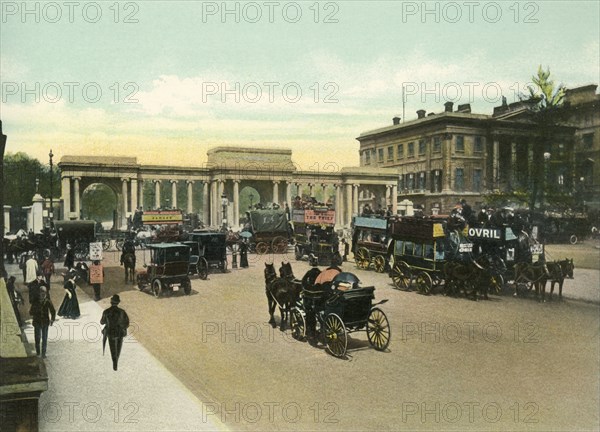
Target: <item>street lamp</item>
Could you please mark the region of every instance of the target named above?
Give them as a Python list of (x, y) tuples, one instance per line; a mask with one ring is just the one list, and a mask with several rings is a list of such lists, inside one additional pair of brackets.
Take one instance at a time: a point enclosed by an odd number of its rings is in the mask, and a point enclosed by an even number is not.
[(551, 158), (551, 153), (549, 152), (545, 152), (543, 153), (544, 163), (544, 177), (542, 185), (542, 198), (540, 203), (542, 208), (544, 207), (545, 194), (547, 185), (549, 184), (548, 177), (549, 162)]
[(54, 157), (52, 150), (50, 149), (49, 155), (50, 177), (50, 210), (48, 215), (51, 223), (52, 223), (53, 219), (53, 155)]
[(253, 200), (254, 196), (251, 192), (249, 195), (250, 203), (250, 210), (252, 210), (253, 206)]
[(35, 179), (35, 183), (36, 187), (35, 192), (37, 195), (39, 192), (39, 186), (40, 180), (37, 176)]
[(227, 212), (228, 200), (224, 192), (221, 196), (222, 212), (222, 217), (223, 231), (227, 231), (227, 215), (226, 217)]

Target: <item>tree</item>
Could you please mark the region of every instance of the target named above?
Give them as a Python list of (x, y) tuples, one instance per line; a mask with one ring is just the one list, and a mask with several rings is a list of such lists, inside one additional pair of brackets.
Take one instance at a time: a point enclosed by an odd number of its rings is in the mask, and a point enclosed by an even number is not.
[[(50, 170), (49, 165), (43, 164), (39, 161), (22, 152), (18, 152), (14, 154), (8, 153), (4, 159), (4, 194), (5, 204), (15, 207), (31, 206), (32, 199), (36, 192), (36, 179), (40, 180), (37, 192), (44, 197), (50, 197)], [(53, 170), (53, 198), (60, 197), (60, 174), (56, 166)]]

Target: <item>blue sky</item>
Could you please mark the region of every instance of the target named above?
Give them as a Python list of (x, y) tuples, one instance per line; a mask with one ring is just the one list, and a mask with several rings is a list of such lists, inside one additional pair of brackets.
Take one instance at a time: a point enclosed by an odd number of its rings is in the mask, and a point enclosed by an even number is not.
[(358, 165), (358, 134), (390, 124), (393, 116), (402, 114), (402, 85), (409, 89), (405, 107), (407, 121), (416, 117), (416, 109), (439, 112), (448, 97), (458, 103), (471, 103), (474, 112), (490, 114), (503, 94), (512, 103), (540, 64), (549, 66), (556, 80), (570, 87), (599, 82), (599, 2), (553, 1), (521, 2), (363, 2), (203, 2), (197, 1), (81, 2), (72, 9), (63, 2), (26, 2), (27, 12), (21, 2), (1, 2), (0, 78), (2, 82), (1, 117), (10, 152), (22, 150), (44, 160), (50, 147), (59, 158), (64, 154), (135, 155), (141, 162), (181, 165), (202, 165), (207, 149), (222, 145), (290, 147), (300, 168), (308, 169), (314, 162), (338, 161), (342, 165)]

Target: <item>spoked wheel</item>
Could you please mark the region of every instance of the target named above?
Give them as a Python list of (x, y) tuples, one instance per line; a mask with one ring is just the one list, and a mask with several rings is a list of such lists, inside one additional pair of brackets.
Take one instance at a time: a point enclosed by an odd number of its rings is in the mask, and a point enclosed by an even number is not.
[(152, 283), (152, 291), (155, 297), (158, 299), (162, 290), (162, 284), (160, 280), (159, 279), (155, 279)]
[(306, 324), (304, 316), (300, 310), (296, 308), (293, 308), (291, 313), (290, 320), (291, 333), (293, 338), (300, 341), (304, 340), (306, 335)]
[(106, 239), (102, 240), (102, 249), (105, 251), (109, 250), (111, 245), (111, 240), (109, 239)]
[(363, 269), (368, 269), (370, 262), (369, 251), (365, 248), (359, 248), (356, 253), (355, 257), (355, 261), (358, 268)]
[(263, 242), (259, 242), (256, 246), (256, 253), (260, 255), (264, 254), (268, 252), (269, 246), (267, 243)]
[(207, 260), (203, 257), (200, 257), (197, 264), (197, 273), (199, 278), (203, 280), (206, 280), (208, 275), (208, 264)]
[(115, 245), (118, 251), (122, 250), (123, 246), (125, 242), (125, 240), (123, 239), (118, 239), (115, 241)]
[(575, 235), (571, 235), (569, 238), (569, 240), (570, 244), (574, 245), (577, 244), (578, 240), (578, 237)]
[(410, 268), (405, 262), (401, 261), (394, 265), (394, 267), (392, 270), (392, 279), (395, 288), (405, 291), (409, 289), (411, 281), (411, 275)]
[(76, 244), (74, 251), (74, 255), (76, 260), (81, 261), (86, 260), (89, 254), (89, 248), (87, 244), (81, 243), (77, 245)]
[(276, 253), (285, 253), (287, 249), (287, 239), (281, 236), (278, 236), (273, 240), (272, 245), (272, 250)]
[(303, 256), (302, 250), (299, 245), (296, 245), (295, 248), (295, 259), (297, 260), (301, 260)]
[(386, 349), (390, 342), (391, 331), (387, 317), (381, 309), (376, 307), (371, 309), (368, 317), (367, 326), (367, 334), (369, 342), (376, 350), (382, 351)]
[(182, 282), (182, 286), (185, 294), (188, 295), (192, 294), (191, 293), (191, 283), (189, 279), (189, 278)]
[(498, 274), (499, 275), (492, 275), (490, 278), (490, 285), (489, 289), (491, 293), (496, 294), (498, 294), (502, 292), (504, 285), (504, 279), (502, 275)]
[(339, 316), (331, 312), (325, 319), (324, 328), (325, 343), (328, 351), (334, 356), (340, 358), (345, 356), (347, 348), (347, 335), (345, 325)]
[(416, 284), (419, 292), (426, 295), (430, 294), (433, 287), (433, 282), (431, 277), (428, 273), (424, 272), (419, 272), (416, 278)]
[(386, 264), (385, 257), (381, 255), (378, 255), (373, 258), (373, 266), (376, 272), (381, 273), (385, 272), (385, 266)]

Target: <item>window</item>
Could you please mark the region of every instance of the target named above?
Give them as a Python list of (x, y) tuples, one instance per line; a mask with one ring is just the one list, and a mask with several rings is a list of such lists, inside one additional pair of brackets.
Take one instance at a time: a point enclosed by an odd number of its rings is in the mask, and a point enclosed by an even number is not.
[(483, 139), (484, 138), (480, 136), (476, 136), (475, 139), (474, 148), (474, 152), (478, 153), (482, 153), (484, 148)]
[(378, 148), (378, 162), (382, 163), (384, 160), (384, 151), (381, 147), (379, 150)]
[(394, 254), (397, 255), (403, 255), (404, 251), (403, 248), (404, 244), (402, 240), (397, 240), (396, 239), (394, 249), (395, 247)]
[(432, 171), (431, 172), (431, 192), (435, 193), (440, 192), (441, 192), (442, 184), (442, 171), (440, 170), (434, 170)]
[(456, 168), (455, 173), (455, 190), (458, 191), (463, 191), (464, 189), (464, 169), (462, 168)]
[(433, 151), (434, 153), (438, 153), (441, 152), (441, 137), (439, 136), (435, 136), (433, 139)]
[(371, 160), (370, 155), (370, 150), (367, 150), (364, 152), (365, 156), (365, 165), (369, 165)]
[(404, 145), (402, 144), (398, 144), (397, 149), (397, 158), (399, 159), (403, 159), (404, 157)]
[(423, 254), (423, 245), (420, 243), (415, 243), (414, 246), (414, 256), (419, 256), (420, 258)]
[(408, 157), (414, 157), (414, 142), (410, 142), (408, 145)]
[(408, 255), (412, 255), (413, 253), (413, 243), (408, 241), (405, 241), (404, 244), (404, 254)]
[(434, 257), (434, 248), (433, 244), (424, 244), (424, 255), (426, 259), (433, 259)]
[(398, 191), (403, 191), (405, 188), (405, 180), (403, 175), (400, 175), (398, 181)]
[(388, 161), (393, 161), (394, 157), (394, 150), (392, 146), (390, 146), (387, 148), (388, 152), (388, 158), (387, 156)]
[(455, 150), (458, 152), (464, 152), (464, 136), (462, 135), (457, 135), (456, 138), (456, 145)]
[(419, 140), (418, 154), (421, 155), (425, 155), (426, 151), (426, 141), (424, 140)]
[(424, 191), (426, 188), (426, 176), (425, 172), (421, 172), (419, 173), (418, 182), (418, 189), (422, 191)]
[(582, 136), (583, 145), (584, 149), (588, 150), (592, 148), (593, 146), (593, 142), (594, 134), (592, 133), (587, 133)]
[(407, 186), (406, 186), (409, 191), (413, 191), (415, 187), (415, 181), (414, 174), (410, 173), (412, 174), (407, 174)]
[(477, 192), (481, 192), (482, 182), (482, 170), (480, 169), (475, 169), (473, 173), (473, 191)]

